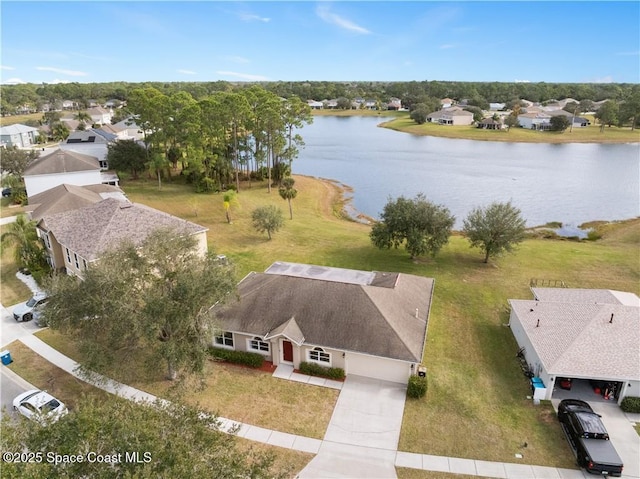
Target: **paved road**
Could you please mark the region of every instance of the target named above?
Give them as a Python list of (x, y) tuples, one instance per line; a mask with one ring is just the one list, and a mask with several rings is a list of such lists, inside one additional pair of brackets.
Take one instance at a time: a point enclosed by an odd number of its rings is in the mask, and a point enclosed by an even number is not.
[(16, 414), (13, 410), (12, 403), (14, 398), (18, 395), (30, 389), (35, 389), (35, 387), (20, 377), (4, 366), (0, 366), (0, 402), (2, 409), (7, 411), (12, 416)]

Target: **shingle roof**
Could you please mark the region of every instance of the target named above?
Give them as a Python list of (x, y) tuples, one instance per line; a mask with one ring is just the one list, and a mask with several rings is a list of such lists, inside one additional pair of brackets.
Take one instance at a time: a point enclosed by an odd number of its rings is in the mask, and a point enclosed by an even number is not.
[[(380, 273), (349, 270), (341, 270), (337, 276), (319, 274), (317, 278), (292, 275), (268, 270), (264, 273), (252, 273), (239, 283), (239, 300), (216, 310), (217, 315), (225, 330), (272, 337), (276, 334), (292, 328), (291, 321), (292, 317), (305, 343), (309, 344), (414, 362), (421, 362), (427, 330), (428, 318), (434, 280), (418, 276), (386, 272), (394, 281), (383, 280)], [(331, 270), (332, 268), (301, 265), (320, 270)], [(357, 279), (351, 282), (345, 280), (349, 273)], [(370, 281), (363, 284), (361, 279), (368, 276)]]
[(637, 295), (615, 291), (553, 288), (534, 288), (535, 300), (509, 300), (511, 306), (542, 363), (549, 374), (567, 377), (598, 378), (613, 380), (640, 380), (640, 312)]
[(194, 234), (208, 230), (206, 228), (140, 204), (128, 203), (112, 198), (107, 198), (97, 203), (78, 209), (46, 216), (39, 221), (38, 226), (47, 231), (52, 232), (60, 244), (76, 252), (89, 261), (98, 259), (100, 255), (108, 249), (125, 240), (131, 241), (135, 244), (140, 244), (155, 230), (161, 228), (168, 228), (177, 230), (186, 234)]
[(37, 132), (38, 129), (26, 125), (18, 124), (9, 125), (0, 127), (0, 135), (11, 135), (25, 133), (33, 132)]
[(40, 157), (33, 161), (24, 172), (24, 176), (62, 173), (82, 171), (100, 170), (100, 166), (97, 158), (66, 150), (59, 149), (49, 154)]
[(31, 219), (38, 220), (45, 216), (81, 208), (98, 202), (108, 197), (113, 196), (125, 198), (123, 192), (118, 187), (104, 184), (81, 186), (63, 184), (42, 192), (29, 198), (29, 208), (33, 208), (31, 215)]

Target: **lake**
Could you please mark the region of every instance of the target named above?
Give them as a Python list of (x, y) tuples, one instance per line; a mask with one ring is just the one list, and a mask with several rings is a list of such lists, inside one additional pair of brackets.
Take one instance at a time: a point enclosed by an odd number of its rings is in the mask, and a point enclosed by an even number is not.
[(521, 210), (528, 226), (535, 226), (558, 220), (571, 228), (588, 221), (625, 219), (640, 216), (640, 144), (539, 144), (475, 141), (418, 136), (377, 127), (384, 119), (373, 117), (328, 117), (314, 117), (314, 123), (300, 130), (306, 144), (293, 164), (293, 173), (333, 179), (355, 188), (351, 204), (356, 210), (374, 218), (378, 217), (389, 197), (405, 196), (412, 197), (421, 192), (431, 201), (446, 206), (456, 217), (456, 228), (462, 227), (462, 221), (473, 207), (485, 206), (494, 201), (510, 201)]

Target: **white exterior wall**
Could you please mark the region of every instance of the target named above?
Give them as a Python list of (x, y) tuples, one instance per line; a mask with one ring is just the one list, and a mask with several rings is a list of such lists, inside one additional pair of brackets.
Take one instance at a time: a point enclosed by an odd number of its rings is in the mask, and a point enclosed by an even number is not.
[(346, 352), (345, 371), (346, 375), (352, 374), (405, 384), (407, 383), (411, 372), (411, 367), (410, 363), (386, 358), (355, 353), (351, 352)]
[(207, 237), (206, 231), (204, 231), (196, 234), (195, 237), (197, 241), (196, 247), (198, 252), (202, 257), (206, 256), (207, 252), (208, 252)]
[(623, 398), (627, 396), (636, 397), (640, 397), (640, 381), (636, 380), (637, 381), (626, 381), (623, 386), (619, 399), (619, 404)]
[[(106, 143), (62, 143), (59, 145), (61, 150), (70, 151), (94, 157), (102, 164), (108, 164), (107, 160), (108, 148)], [(98, 185), (101, 181), (97, 181)]]
[[(300, 351), (299, 361), (295, 362), (295, 366), (298, 367), (300, 362), (312, 362), (324, 367), (339, 368), (344, 369), (345, 361), (343, 357), (344, 351), (332, 349), (326, 347), (303, 344), (299, 349)], [(329, 363), (314, 361), (310, 361), (308, 353), (316, 347), (321, 347), (324, 352), (330, 354), (331, 363)], [(294, 360), (296, 347), (294, 343)]]
[(533, 125), (533, 119), (528, 117), (518, 116), (518, 121), (521, 127), (529, 129), (531, 129)]
[(71, 172), (55, 174), (41, 175), (34, 175), (24, 176), (24, 179), (27, 193), (27, 197), (31, 197), (37, 194), (62, 184), (69, 184), (79, 186), (92, 185), (101, 183), (100, 170), (90, 170), (92, 171)]

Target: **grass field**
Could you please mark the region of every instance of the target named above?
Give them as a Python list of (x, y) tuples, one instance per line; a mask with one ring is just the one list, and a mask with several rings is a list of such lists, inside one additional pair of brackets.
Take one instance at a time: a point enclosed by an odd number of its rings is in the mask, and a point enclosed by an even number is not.
[(15, 124), (22, 124), (29, 120), (34, 121), (41, 121), (43, 118), (43, 113), (41, 112), (39, 113), (28, 114), (22, 115), (18, 115), (4, 116), (0, 117), (0, 126), (5, 126)]
[(580, 128), (574, 128), (572, 132), (550, 132), (537, 131), (516, 127), (509, 130), (486, 130), (477, 128), (473, 126), (449, 126), (430, 123), (419, 125), (412, 120), (407, 115), (384, 123), (381, 126), (395, 130), (412, 134), (461, 139), (509, 142), (554, 143), (617, 143), (640, 142), (640, 129), (633, 130), (629, 128), (607, 127), (604, 132), (600, 132), (600, 127), (592, 122), (591, 126)]
[[(394, 271), (435, 277), (435, 288), (424, 362), (428, 369), (429, 391), (423, 400), (407, 402), (400, 441), (400, 450), (496, 461), (512, 462), (522, 443), (527, 441), (524, 463), (573, 468), (572, 455), (549, 405), (534, 407), (526, 397), (530, 390), (516, 360), (516, 343), (506, 323), (508, 319), (507, 302), (509, 298), (531, 298), (529, 284), (530, 278), (563, 280), (571, 287), (615, 289), (640, 293), (640, 219), (601, 227), (604, 239), (595, 242), (531, 239), (525, 241), (514, 254), (484, 264), (480, 252), (470, 249), (465, 238), (454, 236), (435, 259), (412, 261), (403, 250), (380, 251), (370, 245), (368, 226), (343, 219), (336, 212), (341, 193), (335, 184), (304, 177), (296, 177), (297, 198), (293, 201), (294, 219), (285, 221), (285, 227), (269, 240), (251, 228), (250, 213), (257, 205), (276, 204), (286, 211), (286, 202), (274, 191), (269, 195), (264, 185), (254, 184), (252, 189), (242, 189), (238, 196), (239, 206), (231, 209), (233, 224), (227, 224), (221, 194), (196, 195), (190, 186), (166, 181), (160, 191), (152, 180), (124, 181), (123, 186), (129, 198), (208, 227), (209, 246), (218, 253), (226, 255), (236, 263), (238, 280), (251, 270), (262, 271), (275, 260), (290, 261), (366, 270)], [(252, 402), (249, 407), (260, 407)]]

